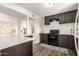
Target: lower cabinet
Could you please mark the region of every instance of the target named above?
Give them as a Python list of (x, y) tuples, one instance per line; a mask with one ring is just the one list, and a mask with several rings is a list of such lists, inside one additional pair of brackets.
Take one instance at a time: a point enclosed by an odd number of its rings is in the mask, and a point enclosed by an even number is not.
[(42, 33), (40, 35), (40, 41), (41, 43), (45, 43), (48, 44), (48, 34)]
[(74, 36), (70, 35), (59, 35), (59, 46), (64, 48), (71, 49), (75, 49), (75, 47)]
[(15, 46), (4, 49), (1, 50), (1, 56), (32, 56), (32, 41), (28, 41), (30, 42), (26, 42)]
[[(58, 42), (55, 42), (59, 44), (57, 46), (69, 49), (74, 49), (75, 51), (75, 45), (74, 36), (72, 35), (59, 35)], [(42, 33), (40, 35), (40, 43), (43, 43), (48, 44), (48, 40), (51, 40), (48, 38), (48, 34)], [(52, 42), (51, 44), (53, 45)]]
[(60, 47), (66, 48), (66, 36), (60, 35), (59, 36), (59, 43), (58, 43)]

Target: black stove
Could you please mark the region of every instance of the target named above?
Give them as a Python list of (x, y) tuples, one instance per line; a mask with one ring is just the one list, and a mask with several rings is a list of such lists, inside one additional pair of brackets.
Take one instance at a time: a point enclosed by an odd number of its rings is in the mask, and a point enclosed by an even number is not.
[(50, 32), (48, 36), (48, 44), (49, 44), (53, 45), (58, 46), (58, 40), (59, 34), (59, 30), (50, 30)]

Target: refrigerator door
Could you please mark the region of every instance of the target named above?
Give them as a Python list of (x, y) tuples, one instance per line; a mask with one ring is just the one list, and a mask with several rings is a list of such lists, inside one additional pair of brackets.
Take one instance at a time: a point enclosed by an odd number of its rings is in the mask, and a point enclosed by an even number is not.
[(76, 16), (75, 27), (75, 45), (77, 54), (79, 57), (79, 11), (78, 11)]

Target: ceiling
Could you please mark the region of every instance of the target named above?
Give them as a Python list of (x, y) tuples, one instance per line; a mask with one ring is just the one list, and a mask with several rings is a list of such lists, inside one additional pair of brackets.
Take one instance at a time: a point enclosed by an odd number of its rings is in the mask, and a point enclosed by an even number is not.
[[(73, 10), (78, 8), (78, 4), (76, 3), (53, 3), (55, 4), (51, 7), (50, 7), (45, 3), (13, 3), (15, 4), (30, 11), (30, 12), (34, 13), (40, 17), (42, 17), (55, 14), (68, 11)], [(15, 17), (22, 18), (22, 19), (27, 17), (26, 16), (26, 15), (23, 14), (9, 8), (4, 6), (0, 5), (0, 13), (4, 13)]]
[(48, 6), (47, 3), (15, 3), (18, 5), (32, 12), (33, 13), (34, 13), (39, 16), (42, 17), (55, 14), (68, 11), (73, 10), (78, 8), (78, 4), (76, 3), (53, 3), (53, 6), (51, 7)]
[(4, 6), (0, 5), (0, 13), (2, 13), (15, 17), (22, 19), (26, 18), (26, 15), (18, 12), (14, 10)]

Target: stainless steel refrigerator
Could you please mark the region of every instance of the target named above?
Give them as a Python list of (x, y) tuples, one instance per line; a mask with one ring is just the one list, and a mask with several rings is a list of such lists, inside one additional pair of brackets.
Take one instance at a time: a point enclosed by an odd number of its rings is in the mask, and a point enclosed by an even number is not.
[(78, 9), (75, 22), (75, 46), (78, 57), (79, 55), (79, 3), (78, 5)]

